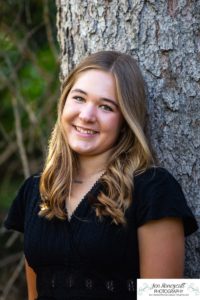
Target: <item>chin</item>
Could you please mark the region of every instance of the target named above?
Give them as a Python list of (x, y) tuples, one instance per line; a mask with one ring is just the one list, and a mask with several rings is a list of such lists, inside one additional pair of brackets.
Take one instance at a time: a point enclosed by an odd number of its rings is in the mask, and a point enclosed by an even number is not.
[(78, 148), (70, 148), (76, 153), (82, 155), (88, 155), (92, 154), (93, 151), (89, 150), (82, 149)]
[(82, 146), (83, 145), (72, 144), (70, 145), (69, 143), (69, 146), (72, 150), (73, 151), (78, 154), (89, 154), (95, 152), (95, 151), (94, 147), (84, 147), (84, 145)]

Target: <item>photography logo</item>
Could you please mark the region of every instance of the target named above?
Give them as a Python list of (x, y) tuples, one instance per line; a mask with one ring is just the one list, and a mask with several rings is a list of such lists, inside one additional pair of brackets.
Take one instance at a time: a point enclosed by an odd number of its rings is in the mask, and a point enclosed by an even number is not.
[(137, 282), (137, 300), (144, 300), (149, 299), (154, 300), (154, 299), (158, 300), (162, 300), (168, 298), (169, 300), (169, 297), (174, 300), (177, 299), (185, 299), (195, 300), (200, 299), (200, 279), (138, 279)]

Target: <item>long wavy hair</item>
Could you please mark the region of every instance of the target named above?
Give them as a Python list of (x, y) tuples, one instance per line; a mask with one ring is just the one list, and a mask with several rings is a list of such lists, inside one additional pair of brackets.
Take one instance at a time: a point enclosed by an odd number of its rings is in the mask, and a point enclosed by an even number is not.
[(66, 140), (64, 130), (61, 122), (61, 118), (66, 99), (72, 87), (81, 73), (93, 69), (106, 71), (114, 75), (116, 86), (116, 91), (119, 107), (124, 118), (124, 126), (113, 149), (112, 156), (109, 160), (106, 171), (101, 179), (104, 188), (99, 194), (97, 200), (93, 204), (96, 214), (100, 219), (104, 216), (110, 216), (113, 222), (117, 224), (126, 224), (124, 213), (133, 199), (132, 198), (134, 186), (133, 176), (144, 171), (148, 168), (153, 165), (154, 159), (149, 144), (145, 135), (146, 112), (146, 101), (144, 81), (140, 70), (135, 60), (129, 55), (114, 51), (101, 51), (90, 55), (81, 62), (69, 75), (63, 83), (61, 96), (58, 105), (58, 117), (50, 138), (48, 152), (44, 169), (41, 175), (40, 185), (41, 203), (39, 215), (44, 216), (49, 219), (56, 217), (60, 219), (67, 219), (67, 214), (65, 208), (65, 203), (70, 191), (74, 174), (76, 173), (79, 167), (77, 154), (71, 150)]

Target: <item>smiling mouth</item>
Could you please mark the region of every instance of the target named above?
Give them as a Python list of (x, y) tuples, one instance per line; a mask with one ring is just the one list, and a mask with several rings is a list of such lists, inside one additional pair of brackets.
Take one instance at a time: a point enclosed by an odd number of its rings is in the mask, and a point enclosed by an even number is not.
[(99, 132), (89, 129), (85, 129), (81, 127), (77, 126), (74, 125), (74, 127), (76, 130), (77, 131), (80, 133), (86, 134), (90, 134), (93, 135), (98, 133)]

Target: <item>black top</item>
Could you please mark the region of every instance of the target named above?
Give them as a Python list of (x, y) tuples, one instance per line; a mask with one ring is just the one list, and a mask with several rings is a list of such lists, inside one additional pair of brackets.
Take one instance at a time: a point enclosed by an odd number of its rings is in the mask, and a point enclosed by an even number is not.
[(166, 217), (180, 217), (184, 225), (185, 235), (189, 235), (197, 229), (197, 223), (187, 204), (180, 185), (168, 171), (162, 168), (152, 168), (141, 174), (134, 177), (134, 187), (132, 203), (125, 213), (127, 227), (113, 224), (110, 217), (105, 217), (101, 220), (96, 216), (91, 199), (96, 197), (103, 188), (102, 184), (99, 180), (82, 200), (74, 212), (70, 220), (63, 221), (56, 218), (50, 221), (43, 217), (38, 216), (40, 199), (39, 188), (39, 176), (33, 176), (27, 179), (20, 189), (11, 207), (5, 222), (5, 228), (24, 232), (24, 252), (29, 265), (36, 271), (37, 279), (38, 299), (55, 299), (60, 300), (97, 299), (121, 299), (126, 300), (135, 298), (135, 280), (140, 277), (137, 232), (137, 228), (150, 220), (154, 220)]

